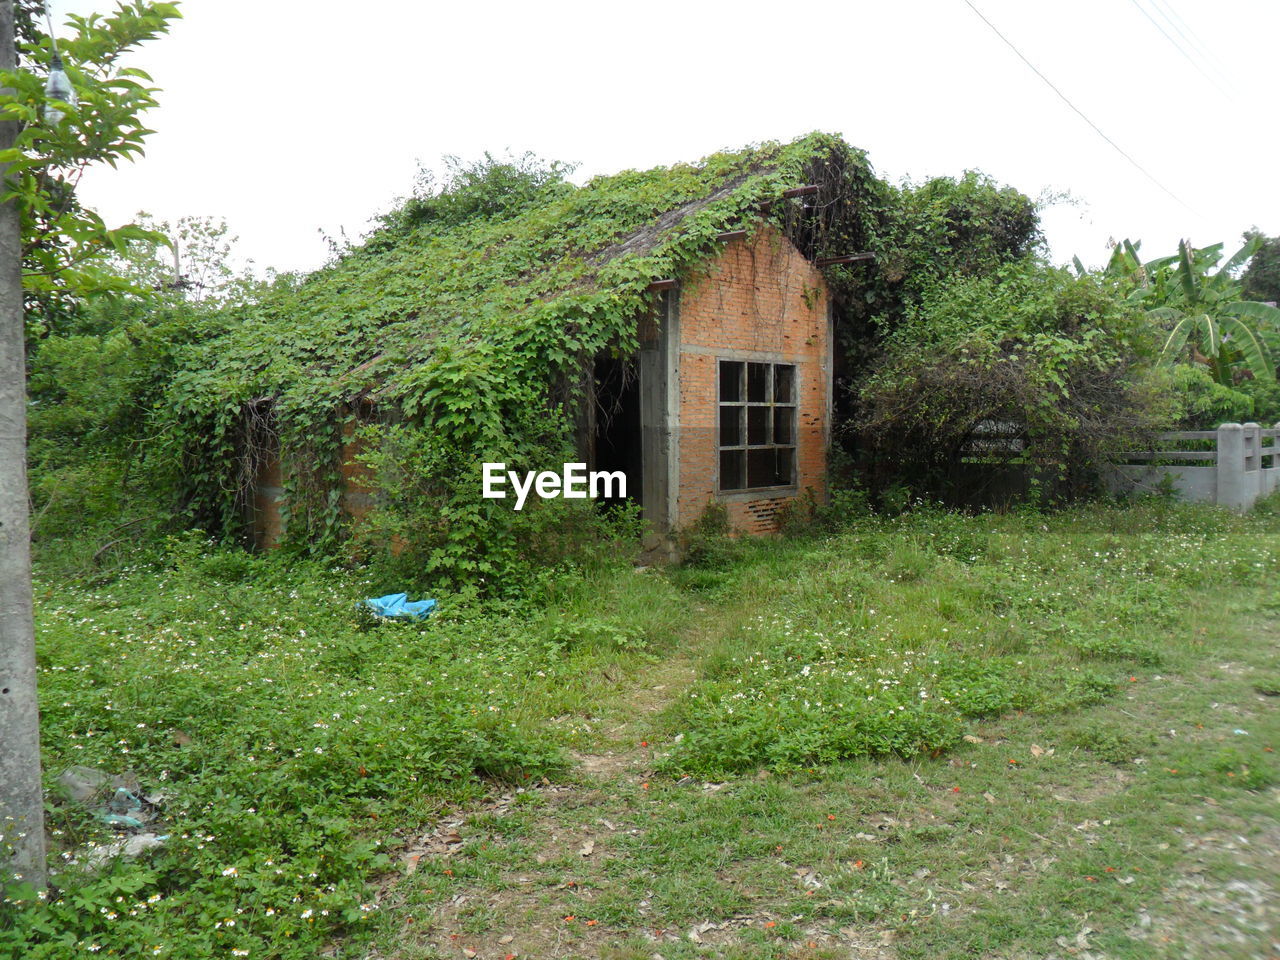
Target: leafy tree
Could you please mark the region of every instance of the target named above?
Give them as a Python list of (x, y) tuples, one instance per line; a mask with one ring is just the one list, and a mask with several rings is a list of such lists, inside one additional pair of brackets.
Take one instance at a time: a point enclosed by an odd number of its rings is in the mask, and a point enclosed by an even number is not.
[[(56, 48), (77, 95), (78, 104), (48, 103), (43, 87), (54, 56), (53, 39), (40, 32), (35, 3), (22, 3), (18, 19), (20, 45), (18, 69), (0, 78), (13, 93), (3, 101), (4, 116), (19, 125), (15, 143), (0, 158), (9, 165), (5, 198), (15, 198), (22, 215), (24, 289), (29, 327), (36, 336), (44, 335), (71, 316), (85, 293), (121, 288), (121, 278), (107, 267), (103, 255), (114, 251), (122, 254), (129, 241), (161, 239), (136, 225), (108, 228), (100, 216), (80, 203), (77, 190), (84, 171), (96, 163), (116, 164), (140, 156), (144, 139), (150, 132), (141, 117), (156, 102), (148, 73), (128, 64), (128, 56), (141, 44), (164, 34), (179, 15), (176, 4), (136, 1), (119, 4), (110, 15), (68, 16), (68, 34), (58, 39)], [(45, 108), (52, 105), (64, 116), (57, 124), (46, 121)]]
[[(134, 240), (103, 266), (118, 278), (122, 288), (85, 295), (75, 315), (58, 331), (36, 342), (30, 352), (29, 457), (32, 499), (36, 512), (32, 532), (39, 559), (76, 571), (128, 558), (124, 545), (102, 552), (120, 522), (131, 522), (129, 542), (147, 541), (147, 534), (169, 523), (178, 467), (163, 443), (152, 442), (154, 412), (184, 347), (226, 331), (231, 314), (258, 296), (266, 285), (234, 267), (232, 238), (224, 222), (212, 218), (182, 217), (173, 225), (139, 213), (138, 222), (149, 231), (172, 240), (172, 246), (151, 240)], [(179, 272), (175, 274), (175, 256), (181, 256)], [(57, 551), (43, 549), (54, 542)]]
[[(44, 886), (45, 874), (29, 553), (29, 516), (25, 465), (26, 417), (23, 291), (32, 307), (58, 300), (73, 291), (95, 286), (91, 260), (105, 249), (119, 249), (129, 239), (143, 236), (137, 229), (108, 230), (100, 218), (79, 204), (74, 189), (85, 166), (101, 160), (113, 164), (140, 151), (144, 130), (137, 115), (154, 102), (142, 72), (119, 65), (120, 57), (138, 43), (165, 31), (178, 12), (173, 4), (122, 4), (111, 16), (72, 17), (73, 36), (64, 43), (67, 71), (80, 89), (81, 103), (46, 102), (43, 71), (30, 68), (51, 63), (53, 46), (39, 38), (29, 3), (16, 10), (12, 0), (1, 0), (0, 7), (0, 171), (5, 189), (0, 194), (0, 423), (0, 533), (6, 542), (0, 553), (0, 677), (4, 688), (0, 713), (0, 856), (35, 886)], [(19, 61), (16, 38), (24, 30), (23, 61)]]
[(1035, 201), (1010, 186), (1001, 186), (981, 172), (969, 171), (959, 178), (937, 178), (902, 189), (899, 240), (902, 252), (910, 257), (913, 275), (918, 278), (956, 275), (973, 276), (989, 272), (1002, 264), (1016, 261), (1040, 249), (1043, 240)]
[[(1140, 256), (1141, 241), (1133, 241), (1126, 239), (1114, 245), (1111, 257), (1099, 275), (1108, 282), (1120, 288), (1130, 303), (1140, 303), (1147, 294), (1149, 281), (1161, 270), (1177, 260), (1175, 255), (1144, 262)], [(1084, 276), (1089, 273), (1077, 255), (1072, 261), (1078, 276)]]
[[(1249, 378), (1276, 382), (1274, 357), (1280, 345), (1280, 310), (1244, 297), (1237, 272), (1258, 250), (1262, 239), (1256, 235), (1220, 267), (1223, 244), (1197, 249), (1182, 241), (1176, 254), (1143, 262), (1139, 253), (1141, 244), (1126, 239), (1117, 245), (1101, 276), (1130, 303), (1145, 308), (1148, 318), (1163, 330), (1160, 361), (1173, 364), (1182, 358), (1203, 365), (1217, 383), (1229, 387)], [(1073, 259), (1079, 276), (1087, 273), (1078, 258)]]
[(1241, 278), (1242, 284), (1242, 297), (1247, 300), (1280, 303), (1280, 237), (1268, 238), (1255, 230), (1246, 232), (1244, 236), (1246, 243), (1256, 241), (1260, 243)]
[[(938, 280), (956, 275), (971, 276), (986, 274), (1041, 249), (1043, 241), (1035, 202), (1012, 187), (1002, 186), (981, 172), (969, 171), (959, 178), (937, 177), (921, 183), (886, 188), (877, 235), (872, 240), (876, 255), (876, 270), (855, 275), (848, 309), (870, 321), (871, 328), (884, 332), (892, 329), (910, 305), (917, 303), (923, 291)], [(844, 275), (837, 272), (832, 278), (838, 288)]]
[(1257, 421), (1270, 424), (1280, 420), (1280, 382), (1247, 378), (1237, 384), (1227, 385), (1217, 382), (1205, 365), (1180, 363), (1167, 368), (1172, 377), (1171, 388), (1181, 409), (1176, 424), (1183, 429), (1211, 429), (1225, 422), (1242, 422)]
[(251, 299), (263, 286), (250, 273), (251, 261), (239, 269), (234, 252), (238, 237), (232, 234), (225, 220), (216, 217), (184, 215), (175, 221), (157, 220), (143, 211), (136, 215), (137, 225), (152, 236), (128, 242), (123, 252), (113, 254), (108, 262), (109, 271), (129, 282), (132, 293), (161, 293), (169, 300), (190, 303), (223, 304)]
[[(1256, 263), (1262, 237), (1255, 233), (1246, 235), (1246, 245), (1219, 268), (1222, 244), (1197, 250), (1184, 241), (1176, 254), (1144, 261), (1140, 253), (1141, 242), (1125, 240), (1115, 246), (1109, 262), (1099, 276), (1130, 304), (1144, 309), (1160, 333), (1163, 363), (1172, 369), (1171, 389), (1183, 409), (1178, 421), (1187, 428), (1210, 427), (1225, 421), (1280, 418), (1280, 389), (1272, 363), (1280, 353), (1280, 314), (1265, 304), (1250, 300), (1236, 276), (1243, 262)], [(1077, 257), (1075, 265), (1081, 276), (1086, 272)]]
[[(951, 276), (983, 276), (1042, 249), (1043, 240), (1035, 201), (1010, 186), (1002, 186), (982, 172), (969, 171), (959, 178), (943, 177), (897, 187), (883, 186), (873, 221), (876, 229), (860, 242), (849, 243), (843, 252), (870, 249), (876, 253), (875, 264), (833, 269), (827, 275), (836, 297), (837, 336), (843, 358), (851, 370), (877, 364), (884, 336), (890, 334), (932, 285)], [(841, 417), (856, 416), (857, 396), (843, 391), (838, 401)]]

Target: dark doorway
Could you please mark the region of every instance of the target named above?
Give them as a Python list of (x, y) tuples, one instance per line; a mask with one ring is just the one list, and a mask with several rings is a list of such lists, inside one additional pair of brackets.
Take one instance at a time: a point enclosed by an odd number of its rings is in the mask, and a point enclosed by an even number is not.
[[(589, 468), (598, 471), (622, 471), (626, 477), (627, 500), (642, 503), (642, 458), (639, 368), (635, 358), (603, 356), (595, 361), (595, 428), (594, 443), (595, 461)], [(623, 499), (615, 497), (602, 503), (620, 503)]]

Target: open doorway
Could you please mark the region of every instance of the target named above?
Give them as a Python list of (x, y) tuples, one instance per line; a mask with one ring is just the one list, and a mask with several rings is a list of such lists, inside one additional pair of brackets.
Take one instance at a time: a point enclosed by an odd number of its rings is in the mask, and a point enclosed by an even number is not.
[[(616, 357), (601, 355), (594, 364), (596, 410), (594, 444), (595, 462), (590, 469), (602, 471), (622, 471), (626, 477), (627, 500), (642, 504), (642, 445), (639, 365), (635, 357)], [(622, 498), (616, 498), (601, 503), (622, 503)]]

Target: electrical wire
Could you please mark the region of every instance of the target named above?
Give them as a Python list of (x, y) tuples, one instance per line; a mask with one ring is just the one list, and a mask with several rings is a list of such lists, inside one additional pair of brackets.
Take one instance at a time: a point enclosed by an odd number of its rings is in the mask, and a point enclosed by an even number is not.
[(1213, 84), (1225, 96), (1231, 97), (1231, 93), (1215, 78), (1209, 75), (1191, 55), (1158, 21), (1154, 19), (1144, 6), (1137, 0), (1129, 0), (1132, 4), (1206, 80)]
[(1225, 82), (1234, 89), (1237, 87), (1222, 62), (1199, 38), (1196, 32), (1178, 13), (1171, 3), (1164, 0), (1151, 0), (1153, 9), (1182, 37), (1192, 46), (1210, 68)]
[(1108, 144), (1134, 167), (1163, 192), (1189, 211), (1199, 216), (1198, 212), (1162, 183), (1152, 174), (1113, 140), (1079, 108), (1030, 61), (970, 0), (963, 1), (1057, 96)]

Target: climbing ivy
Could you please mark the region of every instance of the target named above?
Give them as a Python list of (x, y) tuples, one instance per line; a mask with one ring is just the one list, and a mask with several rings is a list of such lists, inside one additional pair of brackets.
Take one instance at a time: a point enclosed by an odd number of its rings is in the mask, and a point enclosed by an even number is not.
[[(886, 277), (864, 262), (827, 270), (843, 316), (898, 315), (912, 265), (934, 254), (919, 250), (922, 239), (992, 259), (986, 222), (965, 235), (956, 210), (1023, 209), (984, 181), (965, 180), (963, 196), (939, 199), (891, 187), (876, 177), (863, 152), (830, 135), (815, 133), (789, 144), (770, 143), (685, 164), (595, 178), (578, 188), (567, 181), (568, 168), (525, 157), (454, 166), (443, 187), (424, 179), (413, 196), (383, 218), (370, 237), (297, 285), (280, 284), (225, 335), (191, 348), (167, 398), (168, 431), (185, 451), (187, 508), (193, 517), (231, 536), (239, 528), (265, 442), (282, 449), (290, 540), (326, 548), (344, 537), (341, 496), (344, 435), (361, 437), (383, 493), (371, 525), (433, 576), (466, 578), (503, 573), (490, 562), (499, 542), (514, 557), (520, 537), (506, 528), (512, 513), (480, 500), (480, 463), (503, 460), (513, 469), (541, 468), (571, 451), (573, 414), (590, 361), (601, 354), (630, 355), (637, 349), (637, 319), (652, 307), (651, 282), (670, 276), (694, 277), (723, 244), (719, 233), (772, 223), (812, 258), (868, 251), (893, 268)], [(1035, 235), (1033, 219), (1006, 229), (1019, 252)], [(247, 430), (248, 411), (270, 410), (270, 429)], [(819, 191), (787, 199), (785, 191), (811, 183)], [(390, 469), (389, 448), (402, 469)]]
[[(392, 419), (413, 432), (444, 510), (478, 498), (481, 459), (505, 459), (521, 470), (543, 465), (539, 455), (562, 453), (570, 434), (572, 406), (585, 364), (605, 350), (628, 354), (636, 349), (636, 320), (650, 307), (649, 283), (696, 266), (717, 249), (716, 235), (731, 227), (754, 226), (761, 203), (774, 200), (768, 216), (819, 253), (831, 251), (862, 215), (858, 196), (876, 182), (862, 154), (833, 137), (814, 135), (788, 145), (772, 144), (709, 157), (698, 164), (623, 173), (572, 186), (562, 166), (488, 159), (481, 165), (459, 169), (442, 189), (412, 197), (360, 245), (296, 286), (283, 286), (242, 316), (230, 333), (191, 348), (166, 400), (172, 433), (186, 450), (188, 509), (198, 518), (230, 534), (239, 524), (256, 457), (245, 430), (246, 408), (269, 403), (275, 440), (283, 451), (291, 538), (313, 544), (331, 542), (342, 534), (338, 495), (343, 430), (360, 401), (375, 422)], [(782, 202), (783, 190), (811, 182), (823, 184), (819, 196)], [(464, 546), (481, 549), (485, 531), (477, 529)]]

